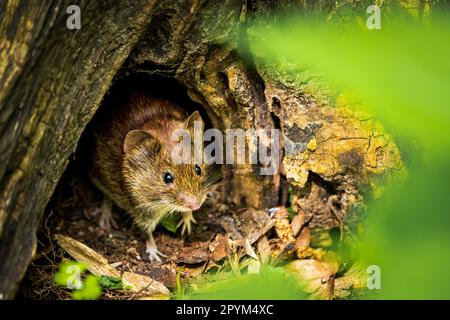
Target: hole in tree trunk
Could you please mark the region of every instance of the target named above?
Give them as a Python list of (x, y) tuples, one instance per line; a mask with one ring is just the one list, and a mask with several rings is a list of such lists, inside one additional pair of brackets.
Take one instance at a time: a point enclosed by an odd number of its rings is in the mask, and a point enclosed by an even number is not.
[[(171, 288), (176, 285), (176, 269), (150, 265), (145, 252), (146, 234), (133, 223), (130, 215), (114, 204), (111, 212), (119, 228), (113, 228), (110, 235), (99, 227), (99, 214), (95, 212), (101, 208), (104, 196), (92, 183), (89, 177), (91, 151), (93, 138), (93, 131), (98, 124), (107, 119), (111, 111), (111, 106), (119, 104), (134, 92), (139, 91), (148, 95), (173, 101), (189, 114), (199, 111), (207, 129), (211, 127), (211, 122), (204, 107), (189, 98), (185, 87), (172, 78), (150, 75), (143, 72), (122, 78), (114, 83), (103, 100), (101, 105), (81, 136), (76, 152), (71, 156), (67, 169), (61, 178), (47, 207), (41, 231), (38, 235), (39, 241), (38, 253), (33, 263), (29, 268), (22, 284), (18, 297), (42, 299), (36, 292), (36, 283), (43, 278), (48, 290), (48, 299), (66, 299), (71, 297), (66, 292), (54, 287), (52, 276), (57, 270), (57, 265), (65, 259), (73, 259), (51, 240), (53, 235), (59, 233), (70, 236), (93, 249), (107, 258), (109, 263), (128, 261), (118, 270), (145, 274)], [(219, 214), (226, 210), (221, 203), (220, 180), (209, 194), (209, 198), (195, 214), (197, 225), (193, 225), (193, 231), (189, 237), (182, 237), (176, 227), (179, 221), (169, 219), (156, 228), (155, 237), (159, 250), (169, 256), (168, 261), (176, 261), (182, 249), (192, 243), (211, 241), (217, 233), (224, 233), (224, 229), (217, 223), (210, 219), (211, 214)], [(215, 174), (219, 173), (221, 167), (215, 166)], [(194, 264), (206, 262), (200, 258)], [(52, 265), (47, 264), (52, 260)]]

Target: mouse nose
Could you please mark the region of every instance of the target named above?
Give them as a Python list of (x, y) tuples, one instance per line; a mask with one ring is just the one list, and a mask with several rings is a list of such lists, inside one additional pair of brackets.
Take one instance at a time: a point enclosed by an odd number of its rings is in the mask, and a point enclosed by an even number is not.
[(197, 197), (195, 197), (195, 196), (182, 193), (181, 195), (180, 193), (180, 197), (183, 201), (185, 205), (185, 206), (194, 211), (199, 209), (201, 206), (201, 204)]

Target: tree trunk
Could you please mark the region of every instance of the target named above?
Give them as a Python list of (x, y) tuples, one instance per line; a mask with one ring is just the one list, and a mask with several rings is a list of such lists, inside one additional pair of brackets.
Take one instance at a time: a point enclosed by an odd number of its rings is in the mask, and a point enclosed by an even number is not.
[(64, 1), (22, 1), (1, 1), (0, 6), (0, 57), (0, 126), (1, 130), (0, 155), (0, 295), (6, 298), (12, 298), (36, 248), (36, 229), (46, 205), (76, 146), (81, 133), (99, 105), (113, 78), (148, 25), (155, 2), (146, 0), (134, 1), (99, 1), (80, 1), (82, 25), (80, 30), (69, 30), (66, 26), (66, 9), (71, 3)]
[[(271, 1), (202, 1), (153, 1), (149, 0), (117, 1), (77, 1), (81, 11), (81, 30), (69, 30), (66, 25), (68, 1), (20, 1), (0, 2), (0, 129), (2, 134), (0, 149), (0, 297), (12, 299), (36, 247), (36, 234), (40, 219), (58, 181), (65, 169), (82, 133), (114, 79), (136, 72), (141, 72), (173, 78), (187, 88), (191, 99), (202, 104), (215, 128), (281, 129), (283, 141), (297, 146), (286, 153), (283, 172), (268, 176), (258, 176), (253, 165), (228, 166), (224, 168), (224, 201), (240, 206), (265, 209), (279, 204), (283, 175), (307, 195), (300, 200), (307, 207), (311, 201), (316, 201), (312, 185), (316, 184), (323, 189), (332, 184), (335, 191), (335, 201), (345, 203), (339, 210), (343, 216), (360, 197), (361, 183), (370, 184), (370, 173), (380, 174), (389, 168), (401, 165), (396, 147), (387, 135), (379, 139), (373, 128), (341, 114), (328, 100), (318, 103), (316, 98), (307, 95), (294, 83), (283, 83), (283, 75), (269, 70), (264, 62), (252, 57), (248, 47), (246, 29), (250, 14), (256, 13), (270, 16)], [(337, 223), (329, 202), (318, 212), (310, 210), (309, 215), (329, 214), (323, 219), (317, 219), (317, 225), (334, 228)], [(343, 140), (348, 138), (347, 126), (354, 128), (353, 134), (366, 137), (344, 145), (337, 149), (330, 148), (328, 137), (332, 135)], [(314, 2), (302, 1), (302, 7), (312, 7)], [(314, 153), (318, 148), (325, 152)], [(357, 171), (347, 169), (357, 166)]]

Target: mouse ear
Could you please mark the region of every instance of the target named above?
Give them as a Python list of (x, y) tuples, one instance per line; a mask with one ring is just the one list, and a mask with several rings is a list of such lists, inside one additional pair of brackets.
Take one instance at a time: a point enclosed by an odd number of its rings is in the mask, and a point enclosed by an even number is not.
[(150, 133), (144, 130), (137, 129), (129, 132), (127, 134), (124, 141), (123, 148), (125, 153), (129, 153), (130, 151), (138, 146), (143, 143), (146, 139), (156, 140)]
[(195, 110), (185, 121), (185, 128), (189, 131), (194, 148), (194, 159), (195, 163), (202, 163), (203, 148), (203, 144), (204, 124), (203, 120), (199, 112)]
[(199, 126), (201, 132), (205, 131), (204, 130), (204, 123), (202, 118), (199, 112), (198, 111), (194, 111), (185, 121), (185, 127), (192, 132), (193, 132), (194, 128), (194, 124), (195, 125)]

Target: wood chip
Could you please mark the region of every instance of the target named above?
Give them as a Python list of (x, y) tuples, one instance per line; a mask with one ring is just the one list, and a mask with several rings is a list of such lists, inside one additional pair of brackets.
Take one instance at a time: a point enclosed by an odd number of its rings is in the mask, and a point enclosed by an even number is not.
[(61, 248), (62, 248), (73, 258), (79, 262), (85, 263), (88, 267), (88, 269), (93, 275), (98, 276), (104, 275), (119, 278), (121, 278), (125, 287), (129, 287), (131, 291), (136, 292), (144, 291), (147, 296), (160, 299), (168, 299), (170, 292), (164, 285), (149, 277), (142, 275), (129, 272), (124, 272), (121, 276), (121, 272), (109, 264), (108, 263), (107, 259), (89, 247), (78, 241), (70, 237), (60, 234), (56, 234), (54, 237)]

